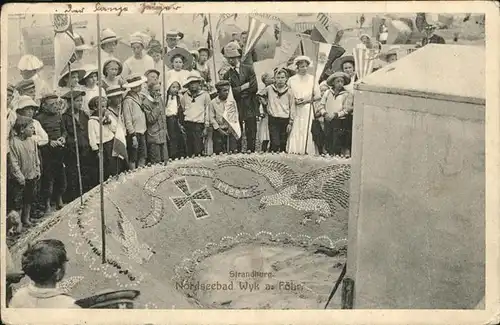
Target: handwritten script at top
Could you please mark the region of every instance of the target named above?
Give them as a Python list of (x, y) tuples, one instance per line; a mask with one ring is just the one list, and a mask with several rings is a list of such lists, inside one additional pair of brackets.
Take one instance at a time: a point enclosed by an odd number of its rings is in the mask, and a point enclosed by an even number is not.
[(99, 3), (96, 3), (95, 6), (94, 12), (116, 12), (119, 17), (122, 13), (123, 12), (128, 12), (128, 7), (126, 6), (104, 6)]
[(165, 11), (173, 11), (177, 10), (181, 8), (181, 6), (176, 3), (165, 5), (167, 4), (152, 2), (146, 3), (148, 2), (143, 2), (140, 6), (140, 12), (141, 14), (145, 12), (146, 10), (151, 11), (155, 11), (159, 15), (160, 15)]

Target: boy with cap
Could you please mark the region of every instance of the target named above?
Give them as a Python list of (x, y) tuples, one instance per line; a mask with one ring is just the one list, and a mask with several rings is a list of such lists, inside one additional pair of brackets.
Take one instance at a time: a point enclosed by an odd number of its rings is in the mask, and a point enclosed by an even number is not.
[(123, 69), (122, 76), (126, 78), (129, 74), (138, 74), (143, 75), (147, 71), (154, 68), (154, 61), (150, 55), (144, 53), (144, 48), (145, 48), (143, 36), (137, 33), (131, 36), (130, 43), (133, 52), (133, 56), (126, 59), (123, 65)]
[(184, 124), (187, 140), (187, 156), (197, 156), (203, 154), (204, 146), (203, 138), (207, 135), (209, 124), (208, 107), (211, 101), (210, 96), (207, 92), (202, 90), (201, 86), (203, 79), (197, 71), (192, 71), (189, 75), (184, 85), (184, 87), (188, 89), (181, 98), (181, 104), (184, 114)]
[(21, 221), (23, 226), (28, 227), (32, 225), (30, 218), (32, 205), (35, 202), (37, 194), (37, 183), (40, 176), (40, 162), (37, 145), (33, 138), (34, 133), (33, 118), (24, 116), (18, 116), (13, 129), (15, 133), (11, 138), (9, 142), (10, 149), (9, 156), (9, 163), (11, 167), (11, 178), (15, 181), (11, 189), (14, 203), (14, 207), (21, 215)]
[(224, 117), (225, 112), (227, 117), (233, 117), (235, 123), (239, 123), (238, 118), (238, 110), (234, 101), (229, 101), (228, 97), (230, 90), (230, 83), (226, 80), (218, 81), (215, 86), (216, 87), (218, 96), (211, 101), (209, 107), (210, 121), (214, 131), (213, 136), (213, 147), (214, 153), (218, 154), (222, 152), (226, 153), (231, 152), (235, 152), (237, 149), (237, 140), (231, 132), (231, 127), (228, 122)]
[(142, 109), (142, 99), (140, 95), (142, 89), (142, 85), (148, 80), (141, 74), (131, 74), (126, 79), (127, 83), (123, 86), (129, 90), (123, 101), (123, 115), (127, 133), (127, 145), (129, 161), (129, 169), (132, 170), (138, 167), (142, 167), (146, 164), (147, 152), (145, 133), (147, 129), (146, 118), (143, 110)]
[(180, 39), (181, 41), (181, 33), (175, 30), (171, 30), (166, 33), (166, 41), (167, 45), (165, 48), (165, 54), (166, 54), (170, 51), (176, 48), (182, 48), (186, 49), (187, 48), (183, 44), (179, 44)]
[(51, 213), (51, 198), (55, 199), (57, 209), (61, 209), (63, 205), (62, 196), (66, 189), (66, 179), (64, 162), (64, 156), (66, 132), (62, 117), (59, 111), (58, 103), (59, 97), (54, 94), (47, 94), (42, 97), (40, 113), (36, 117), (47, 134), (49, 139), (49, 144), (41, 148), (41, 154), (44, 165), (42, 176), (41, 190), (44, 197), (46, 215)]
[(146, 137), (148, 157), (149, 162), (153, 164), (168, 161), (167, 140), (168, 136), (165, 106), (161, 95), (162, 89), (161, 83), (157, 82), (148, 84), (148, 90), (143, 101), (143, 108), (145, 113), (147, 125)]
[(13, 308), (80, 308), (75, 303), (74, 299), (57, 288), (57, 284), (64, 278), (66, 270), (66, 264), (68, 261), (65, 245), (60, 241), (55, 239), (47, 239), (38, 241), (27, 248), (22, 257), (22, 271), (33, 281), (28, 285), (18, 290), (13, 296), (9, 306)]
[[(36, 111), (38, 111), (39, 105), (31, 98), (27, 96), (23, 95), (18, 97), (16, 113), (18, 117), (21, 116), (32, 118), (34, 117)], [(41, 125), (38, 120), (33, 120), (34, 132), (32, 136), (33, 139), (39, 147), (47, 145), (49, 141), (47, 134)]]
[(112, 159), (112, 164), (110, 168), (109, 174), (113, 176), (119, 174), (128, 168), (128, 157), (125, 125), (123, 115), (122, 103), (125, 92), (125, 89), (120, 86), (117, 85), (108, 87), (106, 91), (107, 103), (107, 109), (110, 117), (116, 119), (116, 130), (114, 136)]

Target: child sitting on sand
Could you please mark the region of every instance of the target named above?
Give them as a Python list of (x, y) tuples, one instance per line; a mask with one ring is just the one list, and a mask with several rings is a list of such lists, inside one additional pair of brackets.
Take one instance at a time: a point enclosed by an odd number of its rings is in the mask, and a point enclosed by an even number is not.
[(79, 308), (75, 303), (74, 299), (57, 288), (57, 283), (61, 281), (65, 276), (66, 264), (68, 260), (65, 246), (61, 241), (54, 239), (47, 239), (38, 241), (27, 249), (22, 256), (22, 271), (33, 281), (27, 286), (22, 288), (15, 292), (10, 302), (9, 307), (16, 308)]

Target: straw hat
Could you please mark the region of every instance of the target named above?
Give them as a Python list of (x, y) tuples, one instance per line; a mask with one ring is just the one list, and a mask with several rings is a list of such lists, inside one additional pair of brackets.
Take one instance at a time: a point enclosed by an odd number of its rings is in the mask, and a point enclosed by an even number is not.
[(126, 91), (122, 86), (118, 85), (112, 85), (114, 86), (109, 86), (106, 90), (106, 97), (108, 98), (116, 96), (123, 95), (127, 92)]
[(82, 67), (85, 71), (85, 73), (82, 79), (80, 79), (78, 83), (81, 85), (85, 85), (85, 80), (90, 76), (95, 73), (97, 74), (98, 73), (98, 69), (97, 66), (89, 64), (87, 64)]
[(167, 32), (165, 36), (166, 39), (174, 39), (181, 40), (184, 36), (184, 34), (176, 30), (171, 30)]
[(30, 79), (25, 79), (27, 80), (23, 80), (17, 83), (15, 87), (19, 93), (24, 93), (30, 90), (35, 89), (35, 85), (34, 81)]
[(145, 47), (144, 40), (144, 39), (140, 34), (136, 33), (130, 36), (130, 40), (129, 43), (131, 47), (134, 43), (138, 43)]
[[(86, 70), (82, 67), (84, 66), (76, 65), (71, 67), (71, 73), (77, 72), (78, 74), (78, 80), (82, 80), (86, 73)], [(67, 83), (66, 78), (69, 74), (69, 70), (66, 66), (66, 68), (63, 73), (59, 76), (58, 85), (60, 87), (67, 87)]]
[(147, 82), (147, 78), (137, 73), (133, 73), (126, 77), (126, 84), (122, 86), (126, 88), (134, 88), (140, 86), (146, 82)]
[(336, 78), (343, 78), (344, 82), (344, 85), (348, 85), (349, 84), (351, 80), (350, 76), (343, 72), (342, 72), (339, 71), (335, 72), (331, 75), (330, 75), (326, 81), (327, 85), (331, 87), (333, 87), (333, 83)]
[(387, 51), (380, 54), (379, 57), (382, 60), (386, 62), (388, 62), (388, 58), (392, 55), (396, 55), (396, 57), (398, 57), (398, 53), (400, 49), (400, 47), (398, 46), (391, 46)]
[(108, 28), (101, 31), (100, 39), (101, 45), (117, 41), (121, 39), (121, 37), (118, 37), (116, 33), (111, 29)]
[(355, 56), (350, 55), (346, 55), (339, 58), (334, 61), (332, 67), (333, 71), (342, 71), (344, 63), (349, 62), (350, 62), (354, 65), (355, 64), (354, 57)]
[(25, 70), (37, 70), (41, 69), (44, 65), (42, 61), (34, 55), (28, 55), (30, 54), (22, 56), (18, 63), (18, 69), (22, 71)]
[(113, 62), (117, 63), (118, 67), (118, 74), (116, 75), (121, 75), (121, 74), (123, 70), (123, 66), (121, 62), (117, 59), (113, 58), (106, 60), (105, 63), (103, 65), (103, 71), (102, 71), (104, 76), (106, 76), (107, 75), (106, 70), (107, 66), (112, 62)]
[(190, 83), (195, 82), (201, 82), (204, 80), (201, 76), (199, 72), (195, 70), (194, 70), (190, 72), (183, 86), (185, 88), (187, 88)]
[(294, 60), (293, 64), (296, 66), (299, 62), (304, 61), (308, 63), (308, 65), (311, 65), (313, 63), (311, 59), (307, 56), (303, 55), (296, 57)]
[(105, 309), (113, 308), (118, 309), (128, 309), (133, 308), (133, 303), (136, 298), (140, 295), (140, 291), (136, 290), (113, 290), (107, 289), (89, 297), (80, 299), (74, 303), (82, 308)]
[(158, 70), (154, 69), (150, 69), (146, 71), (144, 75), (146, 77), (151, 73), (153, 72), (157, 74), (158, 78), (160, 76), (160, 72)]
[(74, 32), (73, 33), (73, 38), (76, 46), (75, 50), (78, 51), (89, 50), (93, 48), (91, 45), (85, 43), (84, 38), (80, 35)]
[(372, 40), (371, 36), (365, 33), (364, 33), (360, 35), (359, 40), (362, 40), (363, 37), (367, 37), (370, 42)]
[(17, 110), (19, 110), (27, 108), (31, 108), (35, 109), (39, 107), (39, 106), (31, 97), (24, 95), (20, 95), (16, 103), (17, 104), (16, 109)]
[(62, 93), (61, 98), (69, 100), (72, 98), (74, 99), (75, 98), (82, 96), (83, 96), (87, 93), (84, 90), (80, 89), (69, 89), (67, 88), (60, 92)]
[(222, 53), (226, 58), (242, 57), (242, 50), (240, 46), (235, 42), (230, 42), (223, 48)]
[(170, 68), (172, 68), (173, 62), (172, 62), (175, 57), (180, 56), (183, 58), (184, 68), (188, 68), (192, 67), (193, 57), (189, 51), (183, 48), (179, 47), (177, 47), (166, 54), (165, 60)]

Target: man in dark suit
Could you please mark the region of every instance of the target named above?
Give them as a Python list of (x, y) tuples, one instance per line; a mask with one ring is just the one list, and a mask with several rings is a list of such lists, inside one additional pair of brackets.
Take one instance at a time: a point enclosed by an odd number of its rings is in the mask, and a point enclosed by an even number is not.
[(424, 28), (425, 33), (425, 36), (422, 41), (422, 46), (424, 46), (427, 44), (445, 44), (445, 42), (444, 38), (440, 36), (435, 34), (435, 30), (437, 29), (437, 25), (429, 25)]
[[(259, 103), (257, 95), (258, 87), (256, 76), (252, 65), (241, 64), (242, 50), (235, 42), (229, 42), (224, 49), (224, 55), (228, 61), (231, 67), (228, 71), (223, 74), (223, 79), (229, 81), (231, 86), (234, 98), (237, 104), (240, 124), (243, 131), (243, 121), (245, 132), (248, 151), (255, 152), (257, 125), (257, 118), (259, 115)], [(242, 146), (241, 139), (238, 142), (238, 150), (241, 151)]]

